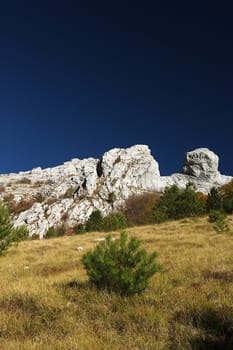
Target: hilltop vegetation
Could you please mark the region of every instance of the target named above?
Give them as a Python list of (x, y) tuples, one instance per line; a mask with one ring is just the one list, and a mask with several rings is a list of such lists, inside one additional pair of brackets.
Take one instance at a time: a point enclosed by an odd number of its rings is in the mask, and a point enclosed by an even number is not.
[[(116, 294), (98, 290), (90, 285), (81, 261), (83, 254), (98, 244), (95, 240), (104, 237), (105, 233), (97, 232), (69, 237), (62, 237), (49, 240), (20, 242), (18, 247), (11, 247), (5, 255), (1, 257), (0, 311), (0, 348), (4, 350), (90, 350), (121, 350), (130, 349), (171, 350), (232, 349), (233, 313), (233, 240), (230, 231), (223, 234), (217, 233), (206, 217), (185, 219), (153, 225), (129, 228), (126, 232), (142, 240), (144, 248), (150, 253), (157, 250), (159, 263), (164, 269), (153, 276), (144, 294), (125, 297)], [(119, 233), (114, 232), (112, 237), (118, 237)], [(233, 229), (232, 222), (229, 222), (230, 229)]]
[[(196, 191), (194, 184), (190, 182), (181, 190), (176, 184), (165, 188), (164, 192), (160, 193), (154, 192), (147, 192), (137, 195), (129, 196), (122, 207), (117, 211), (112, 211), (105, 218), (100, 210), (94, 210), (85, 224), (79, 224), (73, 227), (68, 228), (69, 233), (81, 233), (95, 231), (103, 231), (107, 232), (126, 228), (127, 226), (144, 225), (155, 223), (160, 223), (171, 220), (177, 220), (192, 217), (196, 217), (208, 214), (210, 217), (210, 222), (215, 222), (215, 228), (219, 231), (224, 231), (228, 229), (227, 223), (225, 221), (225, 214), (233, 214), (233, 180), (230, 183), (217, 189), (214, 186), (207, 195)], [(48, 231), (45, 237), (52, 237), (64, 235), (67, 232), (64, 225), (61, 231), (61, 225), (56, 228), (52, 227)]]

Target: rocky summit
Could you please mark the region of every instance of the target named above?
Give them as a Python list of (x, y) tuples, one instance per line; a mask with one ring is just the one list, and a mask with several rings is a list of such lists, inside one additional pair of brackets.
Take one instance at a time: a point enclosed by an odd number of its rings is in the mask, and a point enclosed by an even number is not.
[(190, 181), (195, 184), (197, 191), (208, 193), (213, 186), (218, 187), (231, 181), (233, 177), (221, 175), (218, 169), (219, 157), (207, 148), (198, 148), (185, 154), (182, 172), (168, 176), (160, 176), (158, 162), (152, 157), (150, 149), (145, 145), (136, 145), (126, 149), (115, 148), (105, 153), (101, 159), (90, 158), (81, 160), (74, 159), (56, 167), (43, 169), (39, 167), (31, 170), (14, 174), (0, 175), (0, 198), (8, 203), (9, 207), (13, 207), (14, 221), (15, 226), (26, 224), (31, 235), (38, 235), (42, 238), (50, 227), (57, 225), (62, 222), (66, 222), (70, 227), (86, 221), (94, 210), (99, 209), (105, 215), (123, 205), (126, 198), (133, 194), (151, 191), (163, 191), (165, 187), (175, 184), (182, 188)]

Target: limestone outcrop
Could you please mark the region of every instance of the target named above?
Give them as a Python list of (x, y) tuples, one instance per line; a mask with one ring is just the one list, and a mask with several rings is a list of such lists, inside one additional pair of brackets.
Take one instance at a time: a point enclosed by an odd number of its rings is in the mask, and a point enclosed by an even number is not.
[(187, 175), (193, 176), (198, 178), (202, 178), (204, 180), (213, 180), (221, 174), (218, 171), (218, 169), (219, 159), (217, 155), (208, 149), (206, 148), (199, 148), (185, 154), (184, 164), (183, 169), (183, 173)]
[(190, 181), (194, 183), (197, 190), (207, 194), (213, 186), (217, 187), (231, 181), (233, 177), (221, 175), (218, 169), (218, 156), (207, 148), (199, 148), (185, 154), (183, 172), (167, 176), (160, 176), (158, 162), (152, 157), (150, 149), (145, 145), (136, 145), (126, 149), (115, 148), (105, 153), (100, 160), (92, 158), (84, 159), (74, 159), (56, 167), (43, 169), (39, 167), (28, 171), (15, 174), (0, 175), (0, 198), (16, 208), (14, 219), (15, 226), (25, 224), (29, 227), (30, 235), (39, 235), (41, 239), (49, 228), (64, 222), (71, 226), (85, 222), (94, 210), (100, 209), (104, 215), (124, 204), (125, 199), (129, 196), (147, 191), (163, 191), (165, 187), (174, 184), (183, 187)]

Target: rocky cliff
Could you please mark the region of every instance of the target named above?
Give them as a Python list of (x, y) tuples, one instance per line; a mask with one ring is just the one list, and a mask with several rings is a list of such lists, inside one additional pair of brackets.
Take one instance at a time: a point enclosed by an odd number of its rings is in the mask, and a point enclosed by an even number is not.
[(25, 224), (29, 227), (30, 235), (38, 234), (41, 239), (50, 227), (64, 221), (71, 226), (85, 222), (95, 209), (100, 209), (104, 215), (124, 204), (124, 200), (130, 195), (150, 191), (162, 191), (168, 185), (176, 184), (180, 187), (185, 187), (187, 182), (192, 181), (196, 186), (197, 190), (207, 194), (212, 186), (218, 187), (231, 181), (232, 177), (221, 175), (218, 170), (219, 157), (207, 148), (200, 148), (186, 153), (182, 172), (168, 176), (160, 176), (158, 163), (152, 156), (149, 148), (145, 145), (136, 145), (126, 149), (115, 148), (105, 153), (100, 160), (91, 158), (81, 160), (73, 159), (59, 166), (45, 169), (37, 168), (28, 171), (15, 174), (0, 175), (0, 198), (8, 202), (14, 209), (14, 218), (15, 226)]

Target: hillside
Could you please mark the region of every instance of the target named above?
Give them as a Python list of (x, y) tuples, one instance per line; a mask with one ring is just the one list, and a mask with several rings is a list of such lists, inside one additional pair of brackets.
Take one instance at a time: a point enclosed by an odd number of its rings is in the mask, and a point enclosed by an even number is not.
[[(82, 254), (97, 244), (96, 239), (104, 237), (103, 233), (93, 233), (56, 239), (21, 242), (17, 247), (13, 247), (1, 258), (0, 311), (0, 349), (5, 350), (112, 350), (169, 350), (232, 349), (233, 338), (233, 242), (231, 233), (217, 234), (205, 218), (198, 218), (128, 229), (128, 233), (141, 239), (145, 248), (149, 251), (156, 251), (160, 254), (158, 259), (164, 269), (152, 278), (149, 288), (141, 296), (123, 297), (98, 291), (88, 284), (85, 272), (80, 261)], [(233, 231), (232, 219), (228, 224)]]
[(30, 232), (30, 236), (37, 235), (42, 239), (49, 228), (63, 223), (70, 227), (86, 222), (93, 211), (97, 209), (106, 215), (122, 206), (130, 195), (148, 192), (162, 192), (166, 186), (176, 185), (180, 188), (184, 188), (187, 183), (191, 181), (199, 192), (208, 193), (213, 186), (218, 187), (232, 181), (232, 176), (221, 175), (218, 169), (219, 160), (218, 156), (207, 148), (200, 148), (185, 153), (182, 172), (168, 176), (160, 176), (159, 164), (152, 156), (149, 147), (145, 145), (137, 145), (124, 149), (116, 148), (104, 153), (101, 159), (90, 158), (82, 160), (74, 159), (56, 167), (44, 169), (39, 167), (28, 171), (15, 174), (0, 175), (0, 199), (6, 202), (14, 219), (15, 226), (26, 224)]

